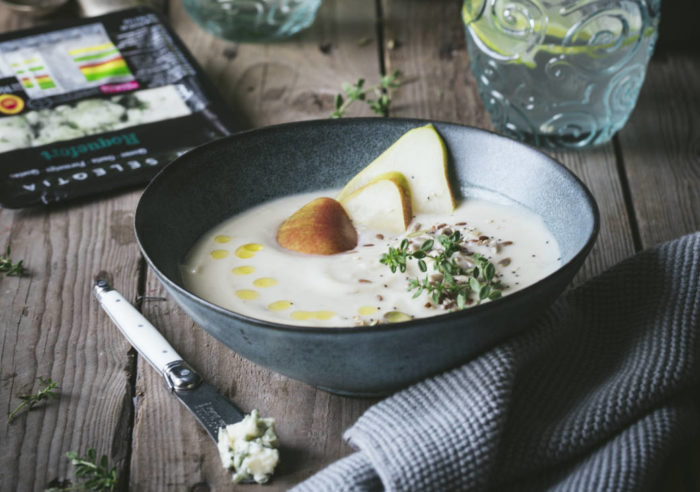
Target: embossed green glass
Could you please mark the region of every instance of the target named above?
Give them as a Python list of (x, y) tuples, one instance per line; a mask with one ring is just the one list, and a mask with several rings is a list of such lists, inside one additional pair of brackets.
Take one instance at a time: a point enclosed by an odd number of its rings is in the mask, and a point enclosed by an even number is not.
[(476, 79), (480, 95), (497, 130), (507, 135), (538, 146), (553, 148), (580, 148), (605, 142), (623, 127), (635, 106), (646, 72), (647, 64), (655, 45), (660, 12), (660, 0), (464, 0), (462, 12), (472, 70)]
[(234, 41), (247, 42), (261, 42), (272, 41), (288, 37), (308, 27), (313, 23), (317, 9), (321, 5), (321, 0), (182, 0), (185, 8), (190, 17), (202, 27), (215, 36)]

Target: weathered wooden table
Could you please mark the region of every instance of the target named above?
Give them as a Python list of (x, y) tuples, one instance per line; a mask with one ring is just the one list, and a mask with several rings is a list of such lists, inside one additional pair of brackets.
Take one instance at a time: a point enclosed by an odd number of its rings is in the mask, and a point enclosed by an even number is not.
[[(0, 421), (0, 490), (41, 490), (54, 479), (73, 478), (66, 451), (85, 452), (90, 446), (109, 456), (117, 468), (123, 488), (138, 490), (258, 490), (257, 486), (232, 486), (210, 439), (175, 398), (171, 397), (155, 372), (139, 358), (94, 301), (91, 292), (93, 274), (106, 269), (127, 298), (140, 301), (142, 311), (201, 374), (246, 411), (256, 407), (277, 419), (283, 460), (274, 481), (264, 490), (283, 490), (351, 451), (340, 436), (374, 401), (335, 396), (271, 372), (242, 359), (199, 329), (168, 297), (148, 270), (135, 242), (131, 224), (141, 189), (54, 208), (16, 211), (0, 209), (0, 247), (10, 244), (14, 258), (23, 258), (30, 275), (21, 278), (0, 276), (0, 406), (6, 414), (19, 403), (18, 395), (36, 391), (39, 377), (50, 377), (61, 384), (61, 398), (17, 418), (11, 425)], [(313, 27), (289, 41), (265, 45), (234, 44), (213, 38), (191, 23), (178, 0), (160, 7), (241, 120), (250, 127), (328, 116), (341, 83), (363, 77), (369, 82), (397, 68), (409, 82), (395, 93), (392, 115), (449, 121), (489, 128), (490, 124), (470, 74), (457, 1), (385, 0), (324, 0)], [(636, 109), (625, 129), (610, 143), (589, 151), (552, 153), (587, 183), (599, 203), (602, 219), (600, 238), (575, 283), (580, 283), (642, 248), (700, 229), (700, 51), (675, 49), (678, 43), (663, 44), (663, 35)], [(672, 456), (662, 488), (668, 490), (700, 490), (700, 442)], [(7, 31), (50, 21), (17, 15), (0, 5), (0, 30)], [(351, 115), (370, 114), (359, 107)], [(71, 16), (70, 8), (58, 16)]]

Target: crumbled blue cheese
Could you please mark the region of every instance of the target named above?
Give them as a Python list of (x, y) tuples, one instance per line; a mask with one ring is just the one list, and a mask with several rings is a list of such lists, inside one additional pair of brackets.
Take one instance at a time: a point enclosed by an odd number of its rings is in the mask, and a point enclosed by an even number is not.
[(271, 418), (260, 418), (257, 410), (253, 410), (250, 414), (245, 416), (242, 421), (223, 427), (219, 430), (218, 447), (223, 466), (231, 471), (234, 483), (251, 479), (258, 483), (266, 483), (272, 475), (279, 460), (278, 439), (274, 429), (275, 421)]

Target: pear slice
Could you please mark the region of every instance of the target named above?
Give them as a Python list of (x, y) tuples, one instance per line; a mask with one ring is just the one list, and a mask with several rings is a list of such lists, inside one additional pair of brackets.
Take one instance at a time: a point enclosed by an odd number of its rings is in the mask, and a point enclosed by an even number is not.
[(322, 197), (311, 201), (302, 207), (280, 225), (277, 232), (277, 241), (282, 247), (294, 251), (307, 254), (330, 255), (353, 249), (357, 244), (358, 238), (357, 233), (350, 219), (341, 204), (332, 198)]
[(399, 233), (404, 232), (412, 219), (411, 194), (408, 181), (402, 173), (395, 171), (390, 171), (374, 178), (366, 185), (351, 193), (340, 202), (352, 220), (355, 225), (360, 225), (374, 230)]
[(447, 175), (447, 151), (443, 141), (432, 124), (409, 130), (371, 163), (351, 179), (341, 191), (337, 198), (342, 203), (353, 193), (369, 183), (376, 177), (388, 172), (395, 171), (403, 174), (409, 182), (411, 199), (412, 213), (451, 213), (455, 206)]

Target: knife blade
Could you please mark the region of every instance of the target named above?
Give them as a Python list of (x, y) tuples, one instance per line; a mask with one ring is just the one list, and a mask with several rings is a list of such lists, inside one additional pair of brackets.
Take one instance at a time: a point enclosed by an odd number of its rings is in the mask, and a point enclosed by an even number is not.
[(100, 305), (131, 344), (163, 377), (169, 389), (192, 414), (217, 443), (219, 428), (244, 420), (244, 413), (224, 397), (212, 386), (206, 383), (178, 353), (151, 323), (117, 291), (113, 288), (105, 277), (98, 274), (93, 289), (96, 297)]

